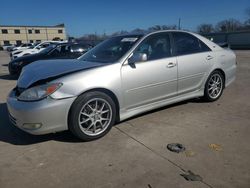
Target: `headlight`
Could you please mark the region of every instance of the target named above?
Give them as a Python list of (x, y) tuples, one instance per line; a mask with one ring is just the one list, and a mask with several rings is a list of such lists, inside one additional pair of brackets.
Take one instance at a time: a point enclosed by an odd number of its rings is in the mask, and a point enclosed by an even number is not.
[(26, 90), (22, 92), (18, 98), (18, 100), (25, 101), (33, 101), (40, 100), (50, 95), (60, 88), (62, 85), (62, 83), (51, 83), (43, 85), (33, 87)]

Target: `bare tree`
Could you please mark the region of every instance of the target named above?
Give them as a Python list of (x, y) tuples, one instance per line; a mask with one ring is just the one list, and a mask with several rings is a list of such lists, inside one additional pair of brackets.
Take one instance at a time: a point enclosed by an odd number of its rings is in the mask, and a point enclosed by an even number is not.
[(197, 27), (197, 31), (202, 34), (210, 33), (214, 31), (214, 28), (212, 24), (201, 24)]
[(152, 27), (149, 27), (148, 30), (151, 31), (166, 30), (177, 29), (177, 26), (175, 25), (156, 25)]
[(177, 29), (177, 26), (175, 25), (162, 25), (162, 29), (165, 30), (173, 30)]
[(137, 28), (133, 30), (129, 33), (144, 33), (145, 31), (146, 30), (139, 28)]
[(246, 12), (247, 17), (248, 17), (246, 21), (244, 23), (244, 28), (245, 30), (249, 30), (250, 28), (250, 7), (248, 7), (245, 12)]
[(244, 29), (250, 29), (250, 19), (249, 19), (245, 21), (244, 24)]
[(247, 15), (250, 19), (250, 7), (248, 7), (245, 12), (246, 12)]
[(157, 25), (153, 26), (147, 29), (150, 31), (156, 31), (161, 30), (161, 26), (160, 25)]
[(231, 19), (220, 21), (221, 22), (217, 23), (216, 28), (217, 31), (222, 32), (230, 32), (240, 30), (242, 26), (242, 23), (239, 21), (235, 19), (231, 18)]
[(116, 36), (126, 34), (128, 34), (130, 32), (124, 30), (118, 31), (110, 35), (112, 36)]

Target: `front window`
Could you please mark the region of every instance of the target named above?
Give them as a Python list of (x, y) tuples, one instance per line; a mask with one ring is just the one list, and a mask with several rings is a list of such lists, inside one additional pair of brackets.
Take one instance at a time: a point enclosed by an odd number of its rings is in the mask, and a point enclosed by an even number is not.
[(46, 48), (51, 45), (49, 44), (51, 43), (44, 43), (37, 46), (37, 47), (41, 49), (42, 48)]
[(153, 35), (152, 35), (147, 38), (139, 45), (135, 51), (135, 53), (143, 53), (147, 54), (147, 57), (148, 61), (156, 60), (158, 59), (167, 58), (171, 56), (171, 51), (170, 38), (168, 33), (158, 33)]
[(69, 53), (70, 53), (70, 46), (68, 45), (59, 45), (55, 48), (54, 48), (55, 46), (56, 45), (52, 45), (49, 47), (47, 48), (51, 48), (53, 46), (54, 49), (53, 49), (49, 54), (53, 57), (53, 56), (55, 57), (61, 54), (61, 55), (65, 55)]
[(132, 47), (142, 36), (143, 35), (130, 35), (128, 36), (121, 36), (113, 37), (111, 38), (106, 40), (91, 50), (81, 57), (80, 60), (85, 61), (97, 62), (104, 63), (112, 63), (116, 62), (128, 52)]
[(56, 47), (52, 45), (50, 46), (46, 48), (45, 48), (38, 53), (45, 53), (45, 54), (50, 52), (51, 51)]

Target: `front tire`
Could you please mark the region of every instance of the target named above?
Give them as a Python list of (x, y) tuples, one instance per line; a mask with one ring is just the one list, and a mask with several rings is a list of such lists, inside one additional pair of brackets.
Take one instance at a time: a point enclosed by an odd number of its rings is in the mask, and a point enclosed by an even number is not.
[(69, 114), (69, 119), (68, 123), (69, 129), (74, 135), (84, 141), (89, 141), (94, 140), (100, 138), (109, 132), (115, 122), (116, 116), (116, 111), (115, 104), (111, 97), (104, 93), (97, 91), (92, 91), (94, 92), (89, 92), (82, 95), (77, 98), (73, 104)]
[(206, 83), (204, 93), (204, 97), (203, 97), (205, 101), (212, 102), (218, 100), (221, 96), (223, 92), (225, 79), (224, 78), (223, 74), (219, 71), (217, 70), (213, 72), (212, 72), (208, 78)]

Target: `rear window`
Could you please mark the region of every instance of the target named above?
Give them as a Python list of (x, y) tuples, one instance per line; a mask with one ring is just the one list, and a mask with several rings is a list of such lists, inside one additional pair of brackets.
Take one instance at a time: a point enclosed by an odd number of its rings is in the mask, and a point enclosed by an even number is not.
[(201, 49), (202, 52), (211, 51), (211, 50), (205, 43), (200, 40), (199, 41)]
[(211, 49), (201, 41), (199, 39), (192, 35), (187, 33), (177, 32), (173, 34), (175, 46), (175, 51), (176, 55), (185, 55), (190, 54), (203, 52), (208, 51), (212, 50)]

